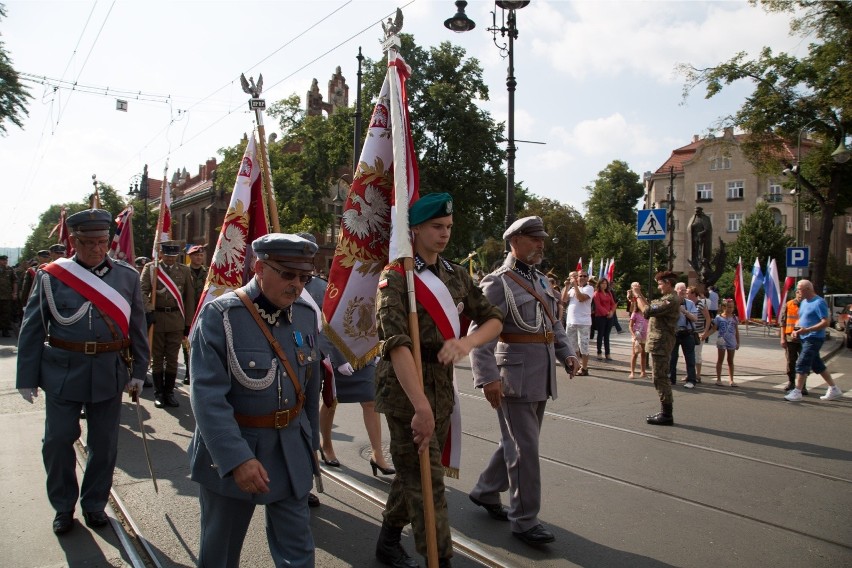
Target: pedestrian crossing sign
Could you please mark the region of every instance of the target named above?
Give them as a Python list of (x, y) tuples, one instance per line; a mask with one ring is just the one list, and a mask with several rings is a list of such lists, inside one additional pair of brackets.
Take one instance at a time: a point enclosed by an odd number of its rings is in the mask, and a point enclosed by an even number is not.
[(637, 226), (637, 240), (665, 240), (667, 228), (666, 225), (667, 213), (665, 209), (646, 209), (638, 211)]

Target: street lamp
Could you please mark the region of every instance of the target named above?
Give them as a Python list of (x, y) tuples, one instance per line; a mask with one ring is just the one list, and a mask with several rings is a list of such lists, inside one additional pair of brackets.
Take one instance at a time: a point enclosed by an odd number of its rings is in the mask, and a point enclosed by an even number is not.
[[(570, 249), (568, 246), (568, 240), (566, 237), (565, 241), (566, 247), (566, 279), (571, 271), (570, 254)], [(559, 224), (554, 230), (555, 236), (551, 239), (554, 244), (559, 244), (559, 240), (558, 233), (561, 231), (559, 230), (567, 227), (563, 224)], [(566, 231), (567, 234), (567, 228)]]
[(141, 196), (144, 201), (143, 216), (142, 247), (142, 251), (146, 250), (147, 240), (148, 218), (148, 167), (145, 163), (142, 174), (137, 174), (131, 177), (128, 195), (135, 197)]
[(348, 177), (348, 173), (343, 176), (340, 176), (337, 181), (336, 194), (332, 201), (334, 210), (335, 220), (332, 226), (332, 243), (336, 244), (338, 239), (342, 214), (342, 207), (345, 203), (349, 188), (346, 188), (341, 194), (341, 183), (346, 184), (347, 182), (345, 178)]
[[(505, 228), (509, 227), (515, 219), (514, 192), (514, 166), (516, 150), (514, 132), (514, 96), (517, 83), (514, 74), (514, 41), (518, 36), (518, 30), (516, 26), (516, 11), (523, 8), (529, 4), (529, 0), (496, 0), (494, 4), (502, 10), (501, 27), (496, 27), (496, 11), (492, 11), (493, 26), (487, 29), (492, 33), (494, 43), (500, 51), (502, 57), (508, 57), (508, 64), (506, 85), (508, 93), (507, 148), (507, 175)], [(445, 21), (445, 26), (454, 31), (461, 32), (473, 29), (475, 25), (463, 12), (466, 2), (455, 2), (459, 12), (456, 16)], [(499, 44), (496, 38), (498, 31), (502, 37), (508, 36), (508, 44)], [(466, 20), (470, 23), (469, 27), (462, 23)], [(507, 241), (505, 250), (509, 250)]]
[(837, 148), (833, 151), (831, 155), (834, 161), (841, 164), (846, 162), (852, 157), (852, 153), (845, 143), (845, 132), (843, 132), (839, 143)]
[(457, 9), (457, 13), (451, 18), (445, 20), (444, 24), (446, 28), (457, 33), (461, 33), (475, 29), (475, 23), (465, 15), (465, 9), (467, 2), (463, 0), (459, 0), (455, 2)]

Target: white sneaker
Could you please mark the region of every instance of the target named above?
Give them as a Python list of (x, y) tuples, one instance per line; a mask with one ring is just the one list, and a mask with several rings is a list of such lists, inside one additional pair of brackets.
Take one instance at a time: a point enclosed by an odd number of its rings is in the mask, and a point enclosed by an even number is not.
[(828, 388), (828, 389), (825, 395), (820, 397), (821, 400), (833, 400), (839, 398), (843, 396), (841, 389), (835, 385)]
[(802, 392), (798, 389), (794, 387), (784, 398), (788, 401), (801, 401), (803, 397), (802, 396)]

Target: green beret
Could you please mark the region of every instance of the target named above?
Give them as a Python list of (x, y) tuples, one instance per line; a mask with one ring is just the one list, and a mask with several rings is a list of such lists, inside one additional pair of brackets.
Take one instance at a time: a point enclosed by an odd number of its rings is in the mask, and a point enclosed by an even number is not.
[(432, 219), (436, 218), (445, 217), (453, 214), (453, 204), (451, 195), (447, 193), (431, 193), (421, 197), (409, 208), (409, 225), (413, 227)]

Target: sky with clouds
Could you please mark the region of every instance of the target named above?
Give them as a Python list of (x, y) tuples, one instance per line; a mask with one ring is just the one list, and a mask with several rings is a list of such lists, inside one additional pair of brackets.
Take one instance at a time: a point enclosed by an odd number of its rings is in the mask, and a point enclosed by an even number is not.
[[(337, 65), (341, 67), (354, 101), (358, 46), (371, 60), (380, 58), (381, 21), (401, 6), (405, 15), (404, 29), (421, 47), (452, 41), (481, 62), (491, 99), (480, 103), (499, 122), (507, 118), (506, 67), (491, 33), (493, 2), (471, 0), (466, 14), (477, 23), (473, 31), (456, 35), (442, 25), (456, 11), (452, 0), (381, 1), (377, 0), (245, 1), (157, 0), (75, 1), (5, 0), (7, 17), (0, 22), (1, 37), (17, 71), (49, 79), (46, 84), (27, 82), (33, 96), (24, 130), (8, 124), (8, 135), (0, 139), (0, 172), (6, 204), (0, 208), (0, 247), (22, 246), (41, 213), (52, 203), (80, 200), (92, 191), (92, 175), (123, 192), (146, 163), (153, 177), (184, 167), (192, 174), (221, 148), (234, 145), (254, 125), (238, 77), (264, 75), (264, 97), (270, 102), (296, 93), (303, 97), (316, 77), (323, 92)], [(675, 148), (688, 144), (694, 134), (706, 134), (717, 119), (735, 112), (752, 87), (737, 83), (709, 101), (699, 90), (683, 101), (683, 78), (675, 69), (680, 62), (704, 68), (745, 52), (755, 57), (763, 46), (801, 56), (808, 41), (788, 35), (789, 15), (768, 14), (744, 1), (574, 1), (534, 0), (516, 14), (519, 36), (515, 43), (516, 138), (545, 144), (518, 144), (516, 179), (535, 193), (584, 210), (588, 187), (609, 163), (620, 158), (636, 173), (657, 169)], [(128, 112), (115, 111), (117, 97), (129, 100)], [(83, 89), (55, 88), (56, 80), (79, 84)]]

